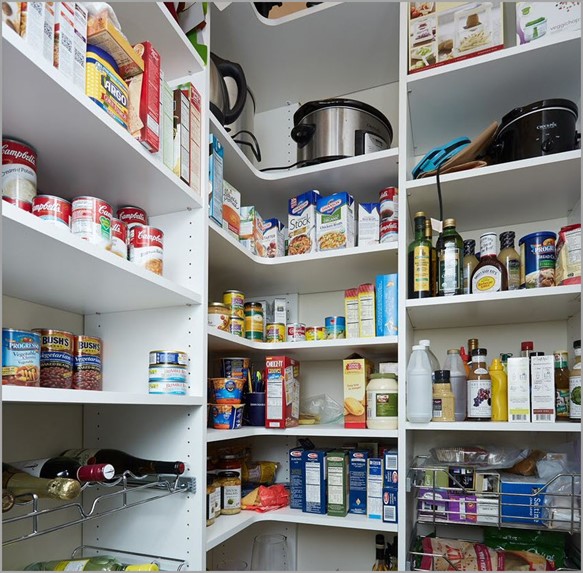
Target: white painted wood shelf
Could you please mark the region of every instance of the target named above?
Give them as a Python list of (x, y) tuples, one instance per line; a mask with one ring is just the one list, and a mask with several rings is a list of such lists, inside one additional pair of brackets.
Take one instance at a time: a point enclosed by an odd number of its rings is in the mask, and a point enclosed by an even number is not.
[(3, 262), (2, 285), (3, 294), (60, 309), (85, 314), (147, 309), (198, 304), (203, 300), (200, 294), (153, 273), (98, 246), (92, 244), (25, 211), (2, 201), (2, 252)]
[(565, 320), (573, 316), (580, 310), (581, 292), (581, 285), (564, 286), (480, 294), (474, 294), (445, 297), (436, 297), (406, 301), (407, 313), (414, 329), (436, 329), (471, 326), (475, 327), (491, 325), (500, 325)]
[(233, 335), (213, 327), (208, 327), (209, 338), (208, 342), (209, 352), (222, 353), (228, 352), (245, 353), (259, 353), (276, 355), (283, 354), (299, 360), (307, 361), (326, 360), (341, 360), (354, 353), (358, 353), (368, 358), (372, 358), (391, 360), (396, 359), (397, 345), (397, 336), (369, 338), (326, 340), (298, 342), (272, 343), (257, 342)]
[[(312, 253), (301, 255), (272, 258), (264, 258), (253, 255), (245, 248), (227, 231), (221, 228), (213, 221), (209, 219), (209, 280), (219, 289), (230, 283), (236, 277), (236, 289), (256, 295), (285, 292), (305, 294), (329, 291), (332, 284), (337, 291), (353, 287), (365, 282), (373, 282), (378, 274), (397, 273), (397, 241), (375, 245)], [(349, 264), (350, 272), (345, 272)]]
[(38, 154), (37, 173), (39, 192), (61, 196), (69, 200), (78, 195), (92, 195), (108, 201), (115, 209), (123, 205), (131, 204), (141, 206), (152, 216), (200, 208), (204, 202), (169, 169), (149, 152), (120, 125), (60, 72), (44, 60), (13, 31), (3, 25), (3, 79), (2, 100), (3, 134), (23, 139), (36, 148)]
[(560, 422), (552, 423), (541, 423), (537, 422), (531, 423), (489, 422), (479, 422), (465, 421), (448, 423), (432, 422), (426, 424), (422, 424), (406, 422), (405, 426), (406, 430), (424, 431), (436, 431), (463, 432), (467, 431), (486, 432), (530, 432), (553, 433), (581, 433), (581, 423)]

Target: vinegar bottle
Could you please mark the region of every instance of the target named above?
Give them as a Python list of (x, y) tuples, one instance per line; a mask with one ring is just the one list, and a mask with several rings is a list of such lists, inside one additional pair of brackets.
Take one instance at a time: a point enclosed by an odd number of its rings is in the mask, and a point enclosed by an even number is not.
[(467, 379), (466, 370), (460, 354), (460, 351), (456, 349), (449, 349), (442, 369), (450, 371), (450, 382), (455, 398), (455, 421), (465, 421), (467, 410)]
[(431, 421), (433, 413), (432, 409), (433, 405), (432, 396), (432, 371), (428, 355), (424, 346), (418, 345), (412, 347), (413, 351), (409, 360), (406, 377), (407, 417), (408, 421), (415, 423), (427, 423)]
[(491, 421), (508, 421), (508, 382), (506, 373), (500, 360), (496, 358), (492, 362), (489, 369), (489, 373), (491, 378), (492, 388), (492, 396), (491, 401), (492, 410)]
[(492, 411), (491, 402), (491, 398), (492, 382), (486, 364), (486, 357), (487, 353), (486, 349), (480, 348), (472, 350), (472, 362), (470, 374), (467, 381), (467, 420), (482, 421), (490, 420)]
[(569, 397), (570, 375), (568, 365), (568, 352), (563, 350), (558, 351), (554, 350), (555, 370), (554, 378), (555, 386), (555, 395), (556, 417), (557, 421), (569, 421), (569, 406), (570, 402)]

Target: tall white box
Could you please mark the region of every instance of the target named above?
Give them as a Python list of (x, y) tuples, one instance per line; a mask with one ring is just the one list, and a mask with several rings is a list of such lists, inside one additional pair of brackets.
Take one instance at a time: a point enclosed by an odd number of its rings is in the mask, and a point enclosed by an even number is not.
[(554, 365), (554, 355), (547, 355), (543, 356), (531, 356), (531, 416), (532, 422), (555, 422), (556, 413), (555, 408)]
[(507, 369), (508, 379), (508, 418), (509, 422), (527, 423), (530, 422), (530, 396), (529, 373), (529, 357), (512, 357), (508, 359)]

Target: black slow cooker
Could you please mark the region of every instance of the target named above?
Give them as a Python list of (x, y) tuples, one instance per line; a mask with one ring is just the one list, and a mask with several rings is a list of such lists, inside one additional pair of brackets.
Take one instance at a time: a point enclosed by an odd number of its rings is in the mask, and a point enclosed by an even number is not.
[(580, 137), (576, 130), (576, 124), (578, 116), (578, 107), (574, 102), (564, 99), (549, 99), (539, 101), (523, 107), (516, 108), (504, 116), (493, 143), (491, 153), (494, 163), (500, 163), (536, 157), (573, 150), (577, 148)]

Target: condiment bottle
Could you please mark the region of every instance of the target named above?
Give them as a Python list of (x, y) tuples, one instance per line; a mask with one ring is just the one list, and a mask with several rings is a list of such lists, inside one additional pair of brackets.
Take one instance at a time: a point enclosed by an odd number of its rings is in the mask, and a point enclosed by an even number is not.
[(413, 299), (431, 297), (430, 259), (432, 243), (425, 238), (425, 222), (426, 218), (424, 212), (417, 212), (414, 217), (415, 225), (415, 239), (410, 244), (408, 248), (408, 298)]
[(437, 292), (437, 284), (438, 280), (437, 269), (437, 253), (436, 249), (433, 245), (433, 241), (432, 234), (433, 232), (431, 222), (428, 218), (425, 221), (425, 237), (427, 241), (431, 244), (430, 253), (430, 272), (431, 292), (432, 296), (436, 296)]
[(455, 422), (455, 398), (451, 388), (450, 377), (450, 372), (447, 370), (438, 370), (434, 372), (435, 380), (433, 386), (433, 413), (432, 422)]
[(470, 338), (472, 339), (468, 339), (468, 353), (470, 357), (470, 363), (471, 361), (471, 357), (473, 356), (472, 352), (479, 347), (479, 342), (477, 338)]
[(450, 382), (455, 399), (455, 421), (465, 421), (467, 410), (467, 376), (464, 364), (462, 358), (458, 349), (449, 349), (444, 364), (444, 370), (449, 370), (450, 374)]
[(471, 284), (472, 293), (486, 293), (503, 291), (508, 290), (508, 276), (505, 266), (497, 259), (498, 247), (498, 242), (496, 233), (486, 233), (480, 236), (480, 261), (472, 273)]
[(568, 352), (563, 350), (554, 350), (555, 369), (554, 373), (555, 393), (556, 421), (569, 421), (570, 387), (570, 374), (568, 366)]
[(500, 359), (505, 373), (507, 374), (507, 370), (508, 358), (512, 357), (514, 355), (511, 353), (501, 353), (500, 355)]
[(463, 294), (471, 294), (471, 277), (474, 270), (479, 262), (475, 254), (475, 250), (476, 240), (471, 239), (463, 241), (464, 254), (463, 263)]
[(467, 382), (468, 391), (467, 394), (467, 419), (474, 421), (485, 421), (491, 419), (491, 398), (492, 382), (486, 364), (487, 349), (478, 348), (472, 351), (472, 361), (470, 373)]
[(521, 351), (520, 356), (523, 357), (529, 357), (530, 352), (532, 352), (534, 348), (534, 343), (531, 341), (524, 341), (522, 342), (521, 343)]
[(570, 372), (569, 387), (570, 402), (569, 405), (569, 416), (571, 421), (581, 421), (581, 340), (574, 341), (575, 362)]
[(407, 421), (414, 423), (427, 423), (431, 421), (432, 415), (432, 372), (428, 354), (423, 346), (417, 345), (412, 348), (413, 350), (407, 367), (406, 382), (406, 397)]
[(508, 290), (518, 290), (520, 287), (520, 257), (514, 247), (515, 239), (515, 233), (512, 231), (507, 231), (500, 234), (500, 242), (501, 250), (498, 256), (499, 261), (504, 265), (507, 271), (508, 283)]
[(370, 380), (366, 388), (367, 410), (366, 424), (369, 429), (398, 429), (398, 385), (396, 375), (391, 373), (377, 373), (370, 376)]
[(500, 360), (496, 358), (492, 362), (489, 369), (489, 373), (491, 378), (492, 388), (491, 411), (491, 421), (508, 421), (508, 384), (507, 375)]
[(452, 217), (444, 220), (443, 230), (438, 242), (439, 246), (437, 250), (438, 272), (438, 296), (449, 296), (463, 294), (463, 242), (462, 238), (456, 230), (456, 221)]

